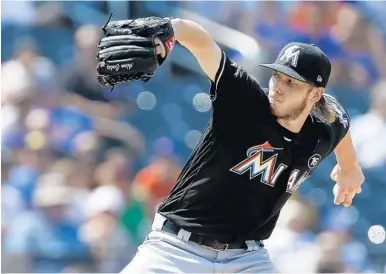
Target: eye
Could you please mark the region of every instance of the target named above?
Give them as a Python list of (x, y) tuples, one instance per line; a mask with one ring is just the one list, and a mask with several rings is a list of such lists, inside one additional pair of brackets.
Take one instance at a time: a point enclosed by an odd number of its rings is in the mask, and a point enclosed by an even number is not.
[(292, 87), (296, 86), (296, 84), (292, 79), (288, 79), (287, 84), (288, 82), (288, 85)]

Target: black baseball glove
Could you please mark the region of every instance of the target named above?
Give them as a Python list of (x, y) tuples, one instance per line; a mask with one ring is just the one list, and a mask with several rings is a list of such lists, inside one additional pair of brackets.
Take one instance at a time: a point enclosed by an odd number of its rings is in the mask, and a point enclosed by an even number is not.
[[(99, 83), (103, 86), (110, 86), (114, 87), (116, 84), (138, 80), (146, 82), (151, 79), (155, 72), (158, 68), (170, 54), (175, 42), (174, 32), (169, 18), (150, 17), (128, 20), (110, 21), (112, 15), (102, 29), (105, 35), (98, 44), (97, 61), (98, 59), (97, 72), (97, 78)], [(159, 39), (165, 49), (165, 56), (161, 57), (156, 51), (156, 38)]]

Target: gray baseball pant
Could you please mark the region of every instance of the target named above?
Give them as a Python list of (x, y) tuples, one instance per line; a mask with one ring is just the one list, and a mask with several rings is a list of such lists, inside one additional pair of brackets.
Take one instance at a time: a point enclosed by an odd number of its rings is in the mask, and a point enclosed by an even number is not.
[(211, 248), (194, 243), (187, 240), (191, 233), (181, 229), (177, 236), (160, 230), (166, 218), (157, 213), (152, 226), (152, 230), (148, 235), (142, 245), (139, 246), (136, 254), (132, 261), (120, 272), (125, 274), (138, 273), (272, 273), (276, 272), (270, 259), (266, 249), (253, 241), (247, 241), (248, 249), (230, 249), (223, 251), (218, 251)]

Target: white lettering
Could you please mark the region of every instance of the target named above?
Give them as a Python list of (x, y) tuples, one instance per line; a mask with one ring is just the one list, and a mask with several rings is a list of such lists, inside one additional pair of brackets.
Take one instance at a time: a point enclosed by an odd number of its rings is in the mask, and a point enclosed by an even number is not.
[(129, 70), (133, 67), (133, 63), (127, 63), (129, 64), (125, 64), (121, 65), (121, 67), (126, 69)]
[(112, 70), (118, 71), (120, 67), (120, 65), (118, 64), (114, 65), (107, 65), (107, 70), (114, 71)]
[(294, 170), (293, 170), (289, 178), (287, 185), (287, 192), (291, 194), (308, 178), (310, 177), (309, 171), (307, 171), (297, 180), (298, 175), (300, 171), (296, 169)]
[(271, 176), (269, 183), (270, 185), (274, 186), (277, 180), (282, 173), (288, 166), (287, 166), (284, 164), (280, 164), (279, 167), (278, 167), (273, 175), (274, 176)]

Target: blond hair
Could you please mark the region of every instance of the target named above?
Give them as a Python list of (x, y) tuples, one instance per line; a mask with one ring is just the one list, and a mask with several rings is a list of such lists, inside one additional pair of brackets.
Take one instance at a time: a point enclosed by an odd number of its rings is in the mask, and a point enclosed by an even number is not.
[(320, 100), (316, 103), (311, 112), (315, 117), (322, 119), (330, 123), (336, 122), (337, 116), (336, 106), (333, 101), (328, 99), (326, 101), (326, 97), (323, 95)]

